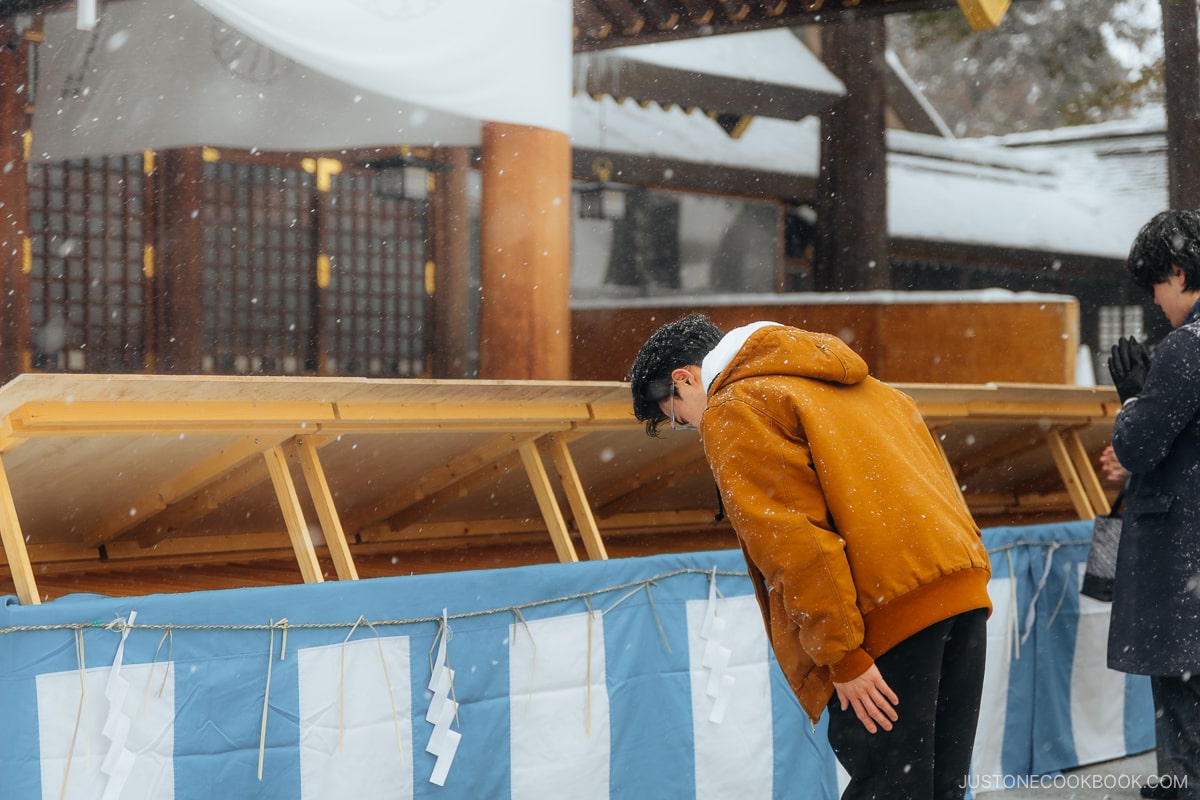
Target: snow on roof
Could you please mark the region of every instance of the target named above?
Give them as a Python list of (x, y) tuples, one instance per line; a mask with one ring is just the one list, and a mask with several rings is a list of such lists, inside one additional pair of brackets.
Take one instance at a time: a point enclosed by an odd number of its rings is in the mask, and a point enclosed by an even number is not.
[(1017, 292), (999, 288), (978, 290), (942, 291), (891, 291), (885, 290), (853, 292), (810, 292), (754, 294), (700, 294), (682, 295), (675, 293), (660, 296), (571, 298), (572, 309), (589, 309), (659, 307), (708, 307), (756, 305), (789, 306), (881, 304), (886, 305), (911, 304), (1010, 303), (1076, 303), (1078, 298), (1063, 294), (1021, 291)]
[(640, 61), (664, 67), (692, 72), (697, 78), (713, 75), (739, 79), (755, 84), (762, 93), (770, 93), (773, 86), (801, 88), (840, 96), (845, 94), (845, 85), (788, 29), (772, 29), (623, 47), (600, 52), (617, 58)]
[[(1099, 179), (1101, 165), (1094, 156), (1069, 159), (1035, 148), (1015, 148), (981, 140), (958, 140), (893, 130), (888, 135), (889, 233), (894, 237), (926, 241), (995, 246), (1124, 260), (1133, 237), (1146, 218), (1137, 207), (1132, 212), (1109, 183)], [(731, 139), (708, 116), (675, 108), (665, 110), (656, 104), (617, 103), (605, 95), (598, 100), (579, 94), (573, 99), (572, 144), (576, 148), (670, 159), (810, 178), (818, 174), (820, 138), (818, 121), (813, 117), (797, 122), (756, 117), (739, 139)]]
[(572, 100), (571, 142), (574, 148), (673, 159), (688, 162), (717, 165), (791, 175), (815, 176), (819, 165), (819, 122), (814, 116), (798, 121), (756, 118), (738, 139), (732, 138), (714, 121), (699, 111), (688, 112), (677, 106), (665, 109), (655, 103), (641, 105), (633, 101), (618, 102), (606, 94), (597, 99), (577, 93)]
[(977, 141), (989, 145), (997, 145), (1054, 159), (1067, 177), (1086, 176), (1090, 182), (1104, 187), (1122, 207), (1123, 214), (1132, 220), (1131, 240), (1139, 225), (1169, 205), (1165, 114), (1161, 108), (1154, 108), (1133, 119), (983, 138)]

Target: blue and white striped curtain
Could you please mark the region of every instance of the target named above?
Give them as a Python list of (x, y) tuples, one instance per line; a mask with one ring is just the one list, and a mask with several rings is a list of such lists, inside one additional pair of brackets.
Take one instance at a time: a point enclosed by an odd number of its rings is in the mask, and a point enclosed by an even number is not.
[[(132, 598), (73, 596), (37, 606), (0, 605), (0, 715), (13, 733), (0, 742), (0, 796), (8, 800), (276, 798), (658, 798), (835, 798), (842, 781), (820, 725), (809, 725), (770, 653), (740, 551), (724, 551), (512, 569)], [(1104, 668), (1108, 607), (1078, 595), (1089, 523), (985, 530), (993, 567), (988, 663), (973, 773), (977, 781), (1054, 772), (1153, 748), (1153, 719), (1147, 681)]]

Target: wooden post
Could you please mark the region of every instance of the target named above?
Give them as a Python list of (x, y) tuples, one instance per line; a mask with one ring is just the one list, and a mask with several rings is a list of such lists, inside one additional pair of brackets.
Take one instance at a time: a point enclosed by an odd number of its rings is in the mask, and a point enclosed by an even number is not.
[(480, 353), (479, 377), (490, 379), (522, 379), (567, 380), (570, 376), (569, 244), (571, 199), (569, 138), (565, 133), (526, 126), (485, 122), (482, 135), (482, 171)]
[(264, 452), (264, 457), (280, 506), (288, 533), (303, 579), (305, 583), (323, 582), (324, 578), (308, 531), (298, 493), (291, 476), (287, 457), (280, 445)]
[(437, 174), (437, 183), (433, 196), (433, 259), (435, 266), (435, 299), (433, 305), (434, 344), (433, 375), (437, 378), (472, 378), (475, 370), (469, 353), (474, 346), (472, 316), (469, 242), (470, 238), (470, 215), (467, 192), (468, 154), (466, 148), (444, 148), (436, 151), (435, 159), (446, 169)]
[(1167, 122), (1168, 194), (1170, 207), (1174, 209), (1200, 209), (1200, 161), (1196, 157), (1196, 146), (1200, 139), (1200, 41), (1198, 37), (1197, 3), (1193, 0), (1160, 0), (1163, 21), (1165, 102)]
[(560, 438), (553, 438), (546, 444), (561, 481), (574, 517), (576, 526), (580, 532), (588, 557), (593, 560), (604, 560), (608, 558), (607, 551), (572, 456), (565, 442)]
[(317, 453), (317, 448), (311, 439), (307, 438), (296, 441), (296, 453), (321, 525), (325, 540), (339, 580), (355, 580), (359, 578), (339, 516), (326, 478)]
[(529, 442), (519, 448), (520, 458), (525, 469), (560, 563), (577, 562), (578, 558), (563, 516), (554, 493), (553, 488), (535, 442)]
[(0, 541), (3, 545), (19, 601), (25, 605), (40, 604), (40, 599), (24, 538), (19, 522), (6, 470), (0, 460)]
[(814, 278), (819, 291), (851, 291), (891, 289), (887, 205), (884, 57), (886, 37), (883, 18), (864, 18), (822, 24), (822, 56), (826, 65), (846, 86), (847, 95), (821, 116), (821, 155), (818, 179), (816, 237), (814, 251)]
[(3, 209), (0, 219), (0, 321), (0, 384), (30, 368), (30, 334), (29, 283), (32, 256), (29, 226), (26, 139), (29, 133), (28, 110), (28, 41), (14, 29), (12, 16), (0, 21), (0, 205)]
[(1063, 431), (1057, 428), (1044, 432), (1044, 438), (1078, 516), (1082, 520), (1089, 520), (1096, 516), (1096, 511), (1092, 504), (1085, 486), (1079, 475), (1063, 437)]
[(200, 339), (202, 328), (203, 222), (200, 212), (200, 185), (203, 178), (203, 161), (199, 147), (161, 152), (154, 174), (159, 202), (159, 226), (156, 232), (156, 276), (158, 333), (155, 345), (157, 371), (173, 374), (201, 374), (204, 344)]

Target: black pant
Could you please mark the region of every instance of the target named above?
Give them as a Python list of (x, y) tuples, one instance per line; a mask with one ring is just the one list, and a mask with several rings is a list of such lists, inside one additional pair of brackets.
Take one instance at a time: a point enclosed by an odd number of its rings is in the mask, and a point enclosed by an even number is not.
[(1151, 676), (1150, 680), (1156, 715), (1156, 743), (1160, 780), (1172, 776), (1175, 781), (1168, 783), (1178, 788), (1178, 798), (1200, 797), (1200, 676), (1169, 677)]
[(986, 610), (978, 609), (944, 620), (918, 632), (876, 659), (876, 667), (900, 701), (895, 707), (898, 717), (891, 730), (869, 734), (850, 706), (843, 712), (836, 692), (829, 704), (828, 738), (835, 754), (851, 778), (842, 800), (961, 800), (964, 794), (976, 732), (985, 664), (986, 642)]

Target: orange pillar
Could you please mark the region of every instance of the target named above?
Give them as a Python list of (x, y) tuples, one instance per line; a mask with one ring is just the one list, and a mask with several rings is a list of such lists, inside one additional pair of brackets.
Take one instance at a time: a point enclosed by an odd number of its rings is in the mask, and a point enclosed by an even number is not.
[(567, 133), (519, 125), (488, 122), (482, 128), (482, 197), (480, 241), (481, 299), (479, 329), (479, 377), (489, 379), (568, 380), (570, 373), (570, 261), (571, 149)]

